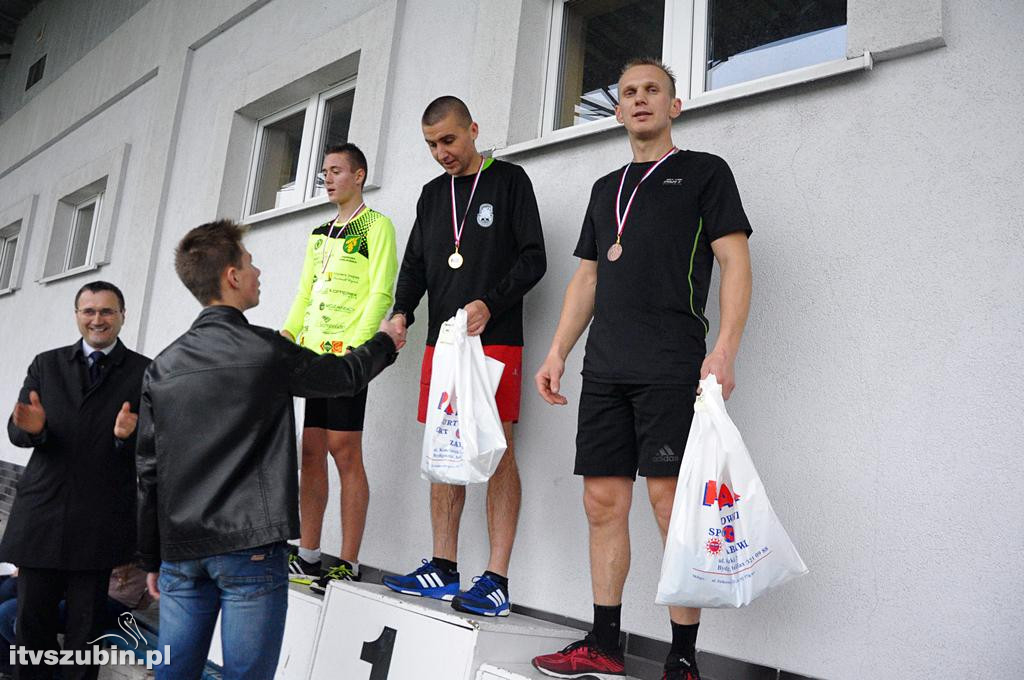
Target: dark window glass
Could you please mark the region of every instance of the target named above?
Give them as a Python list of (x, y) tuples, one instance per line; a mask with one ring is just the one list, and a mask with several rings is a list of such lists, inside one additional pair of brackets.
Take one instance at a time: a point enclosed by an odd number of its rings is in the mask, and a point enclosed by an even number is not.
[(623, 65), (634, 57), (662, 57), (665, 13), (664, 0), (589, 0), (566, 3), (564, 11), (562, 51), (560, 69), (560, 88), (555, 124), (556, 129), (587, 122), (612, 115), (617, 101), (617, 83)]
[(46, 55), (43, 55), (42, 57), (30, 66), (26, 83), (25, 88), (26, 91), (43, 78), (45, 67)]
[[(315, 162), (322, 160), (324, 150), (331, 146), (345, 144), (348, 140), (348, 136), (354, 99), (354, 90), (349, 90), (326, 101), (323, 119), (323, 131), (320, 152), (315, 158)], [(324, 184), (319, 175), (319, 166), (317, 166), (317, 176), (314, 184), (313, 195), (318, 196), (324, 194)]]
[(251, 208), (253, 214), (297, 203), (294, 195), (305, 114), (305, 109), (285, 118), (265, 126), (263, 130), (255, 188)]
[(708, 39), (705, 90), (710, 90), (844, 57), (846, 52), (846, 0), (708, 0)]
[(16, 252), (18, 240), (18, 236), (14, 236), (0, 242), (0, 290), (6, 289), (10, 287), (13, 268), (14, 256)]
[(67, 270), (75, 269), (86, 264), (98, 204), (95, 202), (77, 209), (75, 221), (69, 252)]

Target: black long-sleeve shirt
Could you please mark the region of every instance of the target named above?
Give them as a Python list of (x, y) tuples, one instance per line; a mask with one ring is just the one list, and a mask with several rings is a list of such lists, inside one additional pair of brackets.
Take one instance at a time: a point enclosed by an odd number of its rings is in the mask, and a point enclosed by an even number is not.
[(414, 322), (414, 312), (424, 293), (428, 293), (429, 326), (427, 345), (435, 344), (441, 325), (469, 302), (481, 299), (492, 315), (481, 337), (483, 344), (521, 346), (523, 342), (522, 297), (545, 275), (546, 259), (540, 217), (531, 182), (522, 167), (498, 160), (486, 159), (472, 203), (466, 211), (475, 175), (454, 178), (458, 222), (467, 214), (459, 250), (465, 261), (460, 269), (449, 268), (448, 259), (454, 250), (450, 175), (444, 174), (424, 186), (418, 202), (416, 219), (407, 244), (397, 283), (394, 310), (405, 314), (408, 326)]

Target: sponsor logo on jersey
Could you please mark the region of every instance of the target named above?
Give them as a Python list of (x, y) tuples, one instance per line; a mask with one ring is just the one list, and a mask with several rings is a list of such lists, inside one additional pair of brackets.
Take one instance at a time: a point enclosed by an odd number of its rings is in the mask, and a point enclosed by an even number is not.
[(681, 186), (683, 183), (683, 178), (665, 178), (662, 183), (663, 185), (674, 186)]
[(341, 341), (336, 341), (326, 340), (321, 343), (320, 348), (323, 352), (338, 353), (342, 353), (344, 349), (344, 343)]
[(321, 248), (323, 244), (324, 240), (322, 237), (321, 238), (317, 238), (314, 242), (314, 250), (317, 250)]
[(494, 216), (494, 212), (493, 205), (488, 203), (484, 203), (480, 205), (477, 216), (477, 221), (480, 226), (485, 228), (489, 227), (493, 224)]
[(361, 236), (352, 236), (346, 238), (343, 245), (344, 253), (351, 254), (358, 252), (361, 244), (362, 238)]

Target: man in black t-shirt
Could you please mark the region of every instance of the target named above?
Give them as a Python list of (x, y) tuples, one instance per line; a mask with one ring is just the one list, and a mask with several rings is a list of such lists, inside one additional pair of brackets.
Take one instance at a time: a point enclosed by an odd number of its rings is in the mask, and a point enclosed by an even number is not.
[(423, 187), (397, 282), (393, 318), (402, 331), (414, 322), (414, 312), (424, 293), (428, 294), (429, 326), (421, 373), (418, 420), (425, 423), (428, 408), (441, 408), (444, 404), (428, 404), (433, 352), (442, 324), (463, 307), (468, 313), (468, 334), (481, 336), (484, 353), (506, 364), (495, 397), (508, 448), (487, 486), (487, 511), (490, 547), (489, 565), (468, 592), (461, 592), (457, 562), (458, 532), (465, 499), (465, 487), (434, 483), (431, 487), (431, 515), (433, 535), (433, 558), (408, 575), (385, 577), (384, 584), (398, 592), (452, 601), (454, 609), (487, 616), (507, 616), (510, 610), (507, 573), (519, 512), (521, 493), (513, 446), (513, 425), (519, 417), (523, 336), (523, 297), (545, 273), (546, 259), (538, 209), (530, 180), (520, 166), (481, 156), (475, 145), (478, 129), (463, 101), (446, 95), (428, 105), (421, 121), (424, 137), (433, 156), (446, 172)]
[[(675, 148), (670, 125), (680, 112), (673, 75), (659, 60), (643, 59), (628, 63), (620, 78), (616, 117), (627, 129), (633, 153), (632, 163), (596, 180), (575, 254), (582, 260), (568, 287), (561, 317), (549, 354), (535, 378), (539, 394), (551, 404), (567, 404), (559, 389), (565, 360), (589, 323), (578, 424), (575, 473), (584, 476), (584, 504), (589, 524), (595, 626), (589, 635), (559, 652), (534, 658), (534, 666), (547, 675), (564, 678), (625, 676), (619, 633), (622, 593), (630, 558), (628, 520), (635, 474), (646, 477), (651, 506), (664, 539), (668, 527), (680, 465), (690, 425), (698, 379), (715, 373), (727, 399), (734, 386), (733, 366), (749, 307), (751, 276), (747, 239), (751, 232), (730, 168), (717, 156)], [(699, 680), (694, 648), (701, 610), (670, 606), (673, 640), (664, 675), (667, 680)], [(715, 259), (721, 267), (720, 328), (714, 349), (705, 356), (709, 324), (704, 313)]]

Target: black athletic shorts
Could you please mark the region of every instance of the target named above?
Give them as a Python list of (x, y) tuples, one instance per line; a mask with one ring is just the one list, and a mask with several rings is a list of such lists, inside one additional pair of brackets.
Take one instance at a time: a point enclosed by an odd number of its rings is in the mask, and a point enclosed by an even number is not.
[(580, 399), (577, 438), (577, 449), (574, 474), (588, 476), (627, 476), (635, 479), (638, 472), (642, 476), (674, 476), (678, 474), (692, 418), (697, 385), (612, 384), (595, 382), (584, 379)]
[(363, 431), (367, 394), (367, 388), (352, 397), (324, 398), (310, 398), (306, 400), (304, 423), (305, 428), (313, 427), (336, 431)]

